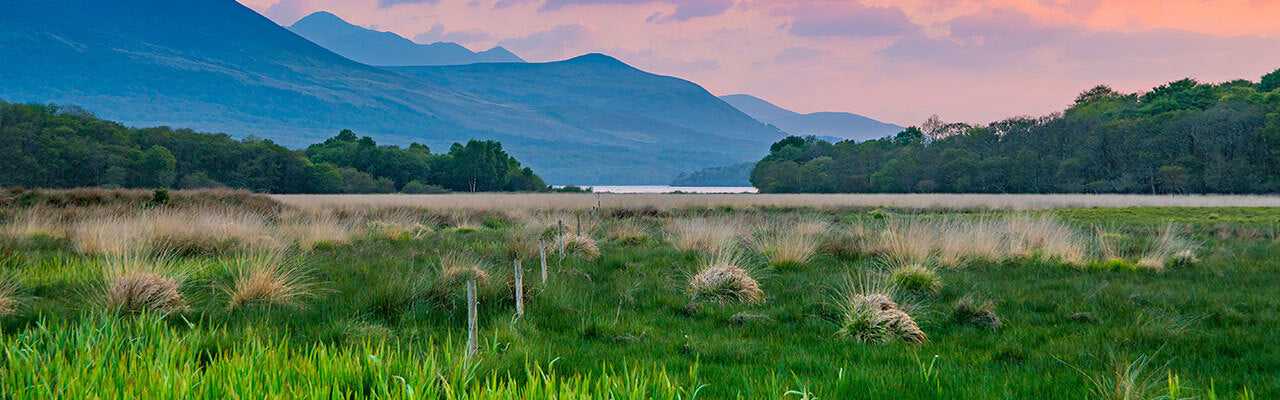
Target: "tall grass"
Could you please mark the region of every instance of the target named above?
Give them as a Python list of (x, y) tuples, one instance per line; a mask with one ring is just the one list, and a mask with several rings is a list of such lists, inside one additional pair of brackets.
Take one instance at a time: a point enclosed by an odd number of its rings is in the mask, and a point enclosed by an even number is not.
[(740, 237), (741, 227), (738, 222), (728, 218), (693, 218), (669, 220), (665, 225), (668, 240), (678, 249), (685, 251), (695, 251), (709, 253), (717, 253), (728, 252), (735, 248)]
[(280, 251), (256, 252), (246, 257), (236, 259), (227, 265), (233, 276), (232, 283), (223, 289), (228, 299), (229, 307), (234, 309), (254, 304), (273, 306), (300, 306), (306, 299), (316, 296), (318, 291), (316, 281), (298, 265), (297, 261)]
[[(679, 382), (696, 380), (696, 369), (685, 376), (676, 376), (661, 368), (643, 367), (615, 370), (606, 366), (594, 373), (562, 375), (549, 367), (530, 363), (515, 374), (478, 375), (476, 364), (466, 362), (448, 341), (409, 347), (386, 341), (366, 341), (350, 346), (297, 346), (285, 338), (270, 340), (218, 329), (180, 333), (156, 318), (144, 317), (124, 320), (98, 316), (74, 325), (43, 321), (33, 329), (12, 335), (0, 335), (4, 364), (0, 369), (0, 392), (13, 399), (85, 399), (114, 398), (187, 399), (270, 398), (496, 399), (695, 399), (699, 386)], [(217, 353), (210, 353), (204, 344), (213, 340), (229, 344)]]

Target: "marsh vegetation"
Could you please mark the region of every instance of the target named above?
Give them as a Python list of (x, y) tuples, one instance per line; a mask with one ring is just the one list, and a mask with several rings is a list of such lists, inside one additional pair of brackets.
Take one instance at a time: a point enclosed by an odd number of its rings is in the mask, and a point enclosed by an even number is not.
[[(344, 204), (302, 204), (234, 191), (10, 191), (0, 199), (0, 391), (10, 398), (224, 397), (537, 398), (1040, 398), (1044, 399), (1267, 398), (1280, 394), (1275, 377), (1280, 299), (1266, 288), (1280, 287), (1275, 261), (1280, 255), (1280, 211), (1274, 208), (1085, 208), (1018, 211), (982, 208), (632, 204), (599, 208), (552, 207), (534, 195), (526, 207)], [(467, 357), (467, 288), (475, 285), (479, 350)], [(513, 261), (520, 260), (525, 277), (517, 287)], [(545, 257), (549, 276), (538, 276)], [(517, 292), (524, 312), (516, 317)]]

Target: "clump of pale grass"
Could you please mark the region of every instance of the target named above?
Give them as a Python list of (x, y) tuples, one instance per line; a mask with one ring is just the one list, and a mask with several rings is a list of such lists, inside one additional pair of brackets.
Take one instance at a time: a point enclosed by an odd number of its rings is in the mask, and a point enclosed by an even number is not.
[(74, 248), (82, 254), (124, 256), (129, 254), (141, 252), (145, 246), (145, 239), (149, 234), (149, 226), (142, 223), (139, 219), (122, 216), (100, 216), (79, 220), (73, 224), (69, 235)]
[(468, 280), (474, 279), (478, 285), (486, 284), (491, 279), (488, 271), (491, 267), (487, 262), (470, 253), (455, 251), (442, 256), (440, 262), (440, 271), (435, 282), (441, 286), (447, 287), (460, 285)]
[(19, 293), (20, 286), (15, 280), (0, 276), (0, 318), (15, 314), (25, 299)]
[(224, 209), (170, 209), (161, 211), (145, 213), (139, 217), (139, 223), (146, 225), (146, 242), (151, 252), (168, 252), (184, 254), (212, 254), (249, 248), (257, 244), (271, 243), (258, 239), (267, 235), (265, 218), (261, 215)]
[(152, 259), (137, 254), (126, 256), (112, 256), (107, 259), (102, 290), (103, 299), (110, 310), (135, 313), (141, 312), (164, 313), (180, 312), (186, 309), (185, 303), (179, 289), (184, 279), (182, 272), (173, 267), (165, 258)]
[(1164, 226), (1145, 252), (1140, 257), (1137, 266), (1141, 268), (1162, 271), (1166, 266), (1191, 264), (1198, 261), (1195, 252), (1197, 246), (1183, 235), (1180, 228), (1170, 224)]
[(230, 286), (224, 289), (229, 299), (229, 307), (233, 309), (253, 304), (260, 304), (272, 306), (293, 306), (316, 294), (316, 285), (312, 278), (301, 269), (296, 263), (280, 252), (258, 252), (237, 260), (231, 266), (233, 280)]
[(643, 242), (647, 239), (648, 235), (638, 222), (631, 218), (626, 218), (613, 221), (608, 227), (606, 233), (608, 239), (615, 242), (626, 244), (638, 244)]
[(997, 260), (1008, 256), (1008, 250), (1006, 246), (1007, 226), (1004, 221), (983, 219), (978, 221), (956, 220), (943, 221), (930, 224), (927, 228), (934, 231), (933, 240), (939, 263), (946, 266), (955, 267), (963, 266), (967, 262), (977, 260)]
[(862, 275), (852, 281), (837, 295), (842, 316), (840, 328), (837, 332), (838, 336), (861, 342), (880, 343), (896, 339), (911, 343), (923, 343), (928, 338), (908, 312), (912, 307), (900, 305), (895, 299), (898, 294), (897, 287), (882, 276), (876, 275)]
[(751, 304), (757, 304), (765, 302), (765, 295), (758, 282), (753, 278), (748, 270), (741, 267), (741, 259), (731, 253), (723, 253), (709, 257), (689, 280), (688, 290), (695, 300), (705, 300), (728, 303), (733, 302)]
[(432, 228), (418, 215), (405, 209), (396, 209), (373, 218), (367, 224), (367, 230), (373, 236), (396, 240), (410, 237), (419, 238), (432, 232)]
[(309, 213), (297, 212), (282, 216), (282, 221), (277, 225), (276, 230), (278, 236), (297, 244), (300, 249), (307, 250), (313, 249), (318, 244), (324, 243), (331, 244), (346, 244), (350, 242), (353, 230), (350, 224), (329, 213), (317, 212)]
[(9, 222), (0, 226), (0, 234), (12, 237), (29, 237), (39, 235), (44, 235), (54, 237), (65, 237), (69, 228), (66, 224), (57, 217), (57, 211), (44, 206), (35, 206), (17, 212)]
[(928, 259), (933, 249), (937, 233), (925, 223), (911, 223), (899, 221), (895, 221), (887, 224), (885, 228), (874, 240), (871, 246), (872, 252), (892, 261), (905, 263), (914, 262), (924, 262)]
[(586, 235), (570, 233), (565, 233), (561, 238), (564, 242), (565, 253), (572, 254), (588, 259), (594, 259), (600, 256), (600, 251), (594, 239)]
[(1053, 260), (1073, 264), (1081, 265), (1087, 262), (1090, 257), (1084, 237), (1079, 231), (1049, 216), (1015, 216), (1004, 219), (1004, 224), (1009, 236), (1010, 253), (1019, 256), (1029, 256), (1037, 254)]
[(831, 226), (827, 221), (817, 218), (806, 218), (792, 224), (784, 223), (779, 223), (771, 225), (764, 234), (752, 241), (752, 245), (759, 251), (764, 254), (772, 266), (780, 268), (792, 268), (804, 265), (815, 255), (824, 238), (830, 234)]
[(691, 219), (683, 219), (669, 220), (665, 225), (668, 240), (678, 249), (686, 251), (697, 251), (715, 254), (730, 251), (738, 240), (739, 228), (735, 221), (725, 218), (693, 218)]

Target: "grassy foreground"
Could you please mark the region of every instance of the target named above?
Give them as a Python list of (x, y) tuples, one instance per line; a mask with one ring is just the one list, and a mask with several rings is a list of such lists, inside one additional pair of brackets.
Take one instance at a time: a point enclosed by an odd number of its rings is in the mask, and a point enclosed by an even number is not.
[[(10, 204), (0, 212), (0, 398), (605, 398), (628, 399), (752, 398), (1125, 399), (1187, 398), (1262, 399), (1280, 396), (1280, 298), (1272, 289), (1280, 286), (1279, 210), (1268, 208), (1178, 209), (1152, 208), (1052, 210), (1033, 213), (865, 209), (613, 209), (573, 212), (334, 208), (296, 209), (249, 197), (178, 193), (168, 201), (120, 196), (76, 202), (35, 198)], [(467, 357), (465, 279), (478, 280), (479, 350)], [(522, 259), (524, 316), (515, 317), (513, 261)], [(540, 277), (538, 239), (545, 244), (550, 269), (546, 283)], [(898, 315), (867, 307), (877, 295), (892, 300)]]

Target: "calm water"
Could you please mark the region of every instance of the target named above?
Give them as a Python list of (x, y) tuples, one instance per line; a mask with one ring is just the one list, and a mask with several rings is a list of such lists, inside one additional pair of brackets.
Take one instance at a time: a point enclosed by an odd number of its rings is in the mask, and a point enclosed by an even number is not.
[(591, 187), (594, 192), (599, 193), (668, 193), (678, 191), (686, 193), (757, 193), (757, 189), (753, 187), (714, 187), (692, 186), (674, 186), (652, 185), (623, 185), (619, 186), (603, 185), (583, 187)]

